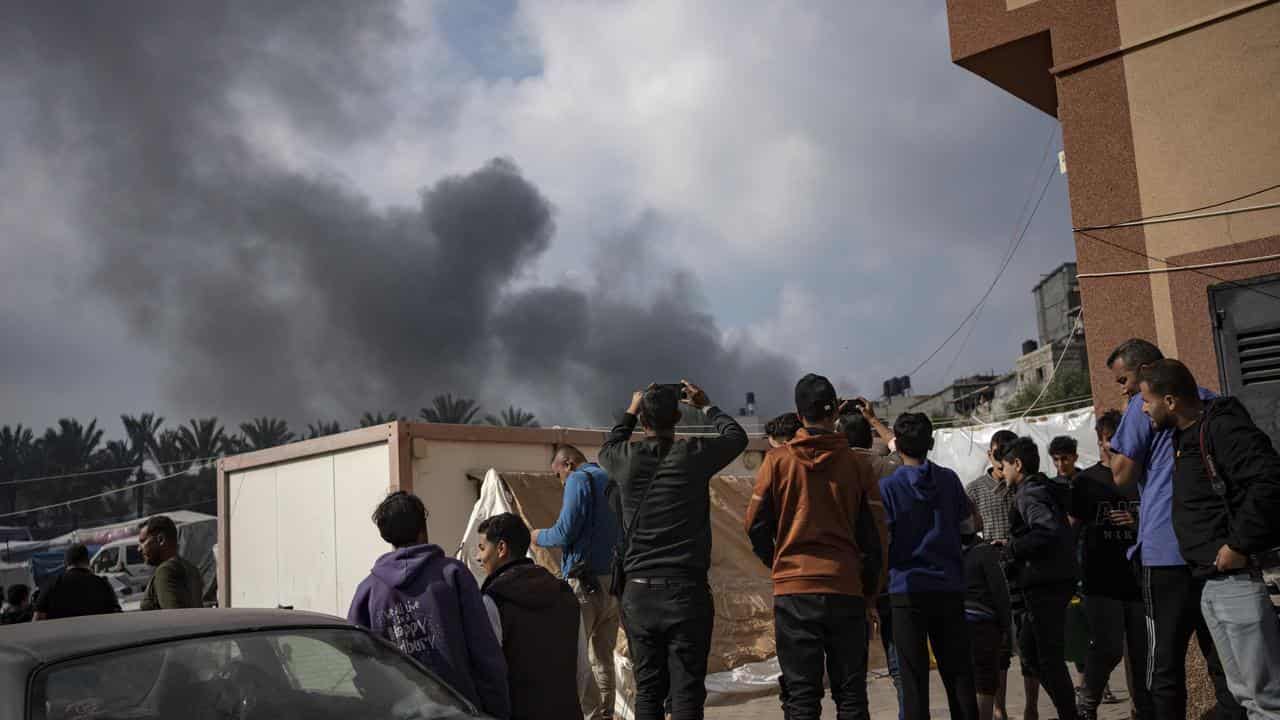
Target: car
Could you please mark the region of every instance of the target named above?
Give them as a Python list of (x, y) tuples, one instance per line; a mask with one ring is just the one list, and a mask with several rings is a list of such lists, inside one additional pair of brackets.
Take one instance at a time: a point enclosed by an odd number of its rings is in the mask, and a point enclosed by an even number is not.
[(179, 718), (183, 720), (450, 720), (485, 717), (470, 703), (431, 672), (386, 641), (334, 617), (300, 611), (229, 609), (176, 610), (99, 615), (0, 627), (0, 720), (142, 720)]

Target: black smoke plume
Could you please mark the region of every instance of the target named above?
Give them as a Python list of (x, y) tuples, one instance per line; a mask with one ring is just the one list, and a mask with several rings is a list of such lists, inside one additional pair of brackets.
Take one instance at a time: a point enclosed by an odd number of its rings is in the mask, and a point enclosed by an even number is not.
[(413, 411), (439, 392), (468, 393), (498, 408), (513, 398), (538, 413), (545, 424), (604, 421), (635, 386), (687, 376), (700, 381), (731, 410), (750, 389), (766, 407), (783, 408), (797, 373), (788, 359), (748, 343), (728, 343), (703, 306), (693, 276), (672, 269), (637, 279), (645, 293), (618, 291), (636, 278), (641, 241), (612, 246), (586, 285), (512, 288), (547, 249), (554, 236), (554, 208), (511, 160), (496, 159), (467, 175), (442, 178), (422, 191), (417, 207), (383, 210), (341, 179), (301, 174), (261, 156), (250, 142), (255, 98), (268, 98), (307, 138), (332, 144), (354, 143), (379, 131), (394, 107), (380, 48), (411, 41), (392, 2), (179, 2), (77, 3), (8, 1), (0, 28), (0, 103), (9, 143), (20, 143), (63, 183), (72, 223), (92, 250), (91, 288), (125, 315), (139, 339), (167, 356), (170, 371), (162, 381), (175, 406), (236, 419), (271, 413), (296, 420), (337, 414), (349, 423), (364, 409)]

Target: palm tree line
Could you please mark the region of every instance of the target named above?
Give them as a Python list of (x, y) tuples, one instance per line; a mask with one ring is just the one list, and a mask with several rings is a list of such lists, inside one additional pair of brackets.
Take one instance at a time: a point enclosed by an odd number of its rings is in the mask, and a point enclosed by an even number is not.
[[(122, 438), (104, 441), (104, 431), (95, 419), (86, 424), (71, 418), (62, 419), (41, 434), (21, 424), (0, 426), (0, 514), (71, 502), (65, 505), (28, 515), (0, 517), (0, 525), (29, 526), (39, 535), (52, 535), (72, 529), (181, 508), (216, 513), (216, 470), (211, 459), (339, 433), (345, 430), (338, 421), (324, 420), (309, 423), (304, 431), (296, 434), (282, 418), (260, 417), (238, 425), (238, 432), (228, 429), (216, 417), (192, 419), (171, 428), (155, 413), (121, 416)], [(480, 404), (469, 398), (447, 394), (434, 397), (430, 406), (420, 409), (419, 418), (428, 422), (458, 424), (484, 424), (514, 427), (539, 427), (534, 414), (512, 405), (496, 414), (483, 414)], [(392, 411), (364, 412), (357, 423), (361, 428), (408, 418)], [(90, 500), (69, 502), (92, 495), (135, 485), (139, 487)], [(163, 476), (165, 481), (138, 485)]]

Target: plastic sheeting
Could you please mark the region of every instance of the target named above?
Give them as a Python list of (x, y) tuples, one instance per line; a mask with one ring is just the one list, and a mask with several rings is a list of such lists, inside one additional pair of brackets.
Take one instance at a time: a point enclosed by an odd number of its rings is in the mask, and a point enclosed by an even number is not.
[(1052, 476), (1054, 472), (1048, 449), (1049, 442), (1056, 436), (1071, 436), (1078, 441), (1079, 467), (1086, 467), (1098, 462), (1098, 449), (1094, 429), (1095, 415), (1091, 407), (1047, 416), (1033, 417), (970, 427), (952, 428), (937, 430), (934, 434), (935, 446), (929, 458), (936, 464), (953, 469), (965, 485), (985, 472), (988, 466), (987, 452), (992, 436), (1000, 430), (1010, 430), (1021, 436), (1030, 436), (1035, 440), (1041, 451), (1041, 470)]

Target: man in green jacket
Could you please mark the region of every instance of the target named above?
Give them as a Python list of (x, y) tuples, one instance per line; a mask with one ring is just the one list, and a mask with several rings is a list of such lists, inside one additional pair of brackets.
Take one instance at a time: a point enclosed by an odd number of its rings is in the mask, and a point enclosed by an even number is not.
[(140, 610), (202, 608), (203, 584), (199, 568), (178, 555), (178, 535), (176, 525), (168, 516), (159, 515), (150, 518), (140, 527), (139, 544), (145, 561), (156, 569), (154, 574), (146, 589), (145, 596), (140, 606)]

